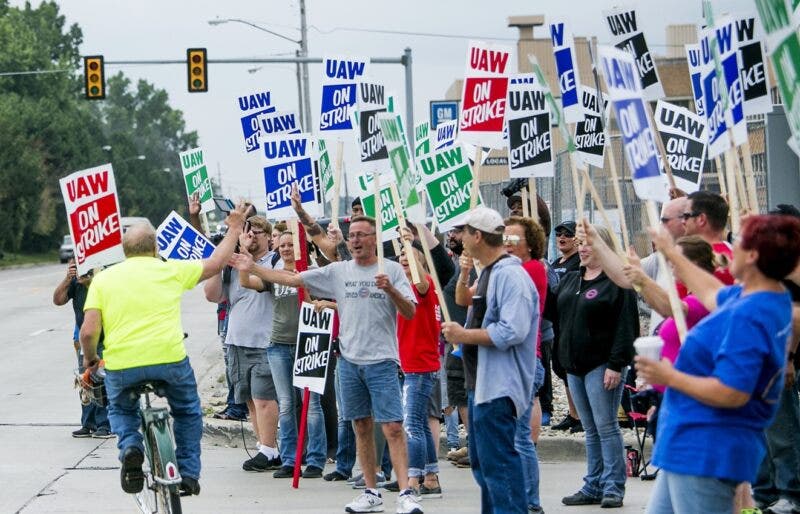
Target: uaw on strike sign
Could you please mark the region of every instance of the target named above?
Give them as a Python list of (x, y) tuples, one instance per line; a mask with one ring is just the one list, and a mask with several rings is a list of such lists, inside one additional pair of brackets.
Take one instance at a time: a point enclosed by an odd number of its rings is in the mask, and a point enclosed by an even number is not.
[(462, 93), (462, 108), (459, 118), (459, 139), (470, 144), (500, 148), (506, 146), (502, 137), (508, 88), (511, 47), (503, 45), (496, 45), (472, 41), (469, 45), (467, 56), (466, 71)]
[(326, 308), (317, 313), (312, 304), (304, 302), (301, 306), (293, 373), (293, 386), (300, 388), (308, 387), (312, 391), (320, 394), (324, 394), (334, 319), (334, 310)]
[(122, 233), (120, 225), (120, 212), (112, 166), (110, 163), (101, 166), (76, 172), (59, 180), (72, 238), (75, 244), (74, 252), (79, 276), (96, 267), (117, 263), (125, 259), (122, 244)]

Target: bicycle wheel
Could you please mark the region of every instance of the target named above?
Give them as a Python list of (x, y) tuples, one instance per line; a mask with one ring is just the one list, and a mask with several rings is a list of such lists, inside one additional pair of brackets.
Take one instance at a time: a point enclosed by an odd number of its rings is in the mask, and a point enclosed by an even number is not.
[[(182, 510), (179, 489), (177, 485), (168, 486), (154, 481), (155, 494), (158, 505), (158, 511), (167, 514), (182, 514)], [(153, 472), (156, 473), (161, 467), (160, 456), (157, 450), (157, 446), (153, 442)]]

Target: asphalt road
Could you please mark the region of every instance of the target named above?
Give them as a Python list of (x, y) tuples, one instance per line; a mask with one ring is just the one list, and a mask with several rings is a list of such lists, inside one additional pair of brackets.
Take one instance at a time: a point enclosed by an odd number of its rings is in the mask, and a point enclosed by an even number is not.
[[(119, 489), (116, 440), (73, 439), (69, 433), (79, 427), (80, 410), (72, 382), (75, 361), (72, 346), (73, 314), (70, 306), (54, 307), (51, 293), (67, 269), (62, 264), (0, 271), (0, 331), (3, 350), (0, 383), (0, 513), (101, 512), (136, 512), (133, 500)], [(247, 457), (243, 449), (219, 446), (210, 439), (203, 443), (202, 495), (184, 500), (185, 512), (257, 512), (312, 513), (343, 512), (343, 506), (357, 493), (342, 483), (330, 483), (319, 480), (303, 480), (297, 490), (291, 489), (291, 481), (274, 479), (269, 475), (241, 471), (241, 464)], [(189, 335), (187, 347), (200, 383), (216, 383), (221, 355), (215, 335), (215, 307), (204, 300), (201, 287), (185, 294), (183, 305), (183, 324)], [(579, 489), (584, 466), (582, 462), (542, 462), (541, 502), (548, 513), (600, 512), (598, 507), (565, 507), (559, 503), (561, 497)], [(455, 468), (442, 460), (440, 477), (445, 498), (424, 502), (425, 513), (479, 513), (479, 492), (469, 471)], [(652, 484), (630, 479), (624, 507), (617, 512), (643, 512)], [(395, 493), (385, 493), (386, 511), (393, 513)]]

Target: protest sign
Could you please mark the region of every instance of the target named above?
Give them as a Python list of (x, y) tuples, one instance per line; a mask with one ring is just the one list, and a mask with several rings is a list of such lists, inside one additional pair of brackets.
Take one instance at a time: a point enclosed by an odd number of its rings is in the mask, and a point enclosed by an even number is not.
[(440, 150), (444, 148), (450, 147), (454, 144), (457, 134), (457, 120), (440, 123), (435, 130), (435, 134), (433, 135), (431, 144), (434, 151)]
[(360, 159), (362, 164), (360, 170), (365, 173), (388, 171), (389, 166), (387, 149), (377, 119), (378, 112), (387, 112), (387, 98), (384, 85), (372, 82), (364, 81), (358, 83), (357, 91), (358, 107), (358, 117), (360, 140)]
[(595, 89), (580, 85), (581, 104), (584, 111), (584, 120), (575, 125), (575, 143), (578, 155), (585, 165), (603, 167), (604, 163), (605, 137), (605, 127), (607, 100), (603, 99), (603, 107), (599, 105)]
[(110, 163), (104, 165), (76, 172), (60, 179), (59, 182), (62, 193), (71, 235), (75, 245), (74, 254), (78, 275), (82, 275), (94, 268), (116, 263), (125, 259), (122, 244), (122, 231), (120, 225), (120, 211), (112, 165)]
[(650, 101), (665, 97), (664, 93), (653, 58), (650, 52), (644, 35), (637, 22), (635, 8), (623, 7), (603, 12), (612, 36), (612, 43), (616, 48), (627, 51), (634, 57), (635, 67), (641, 82), (645, 99)]
[(744, 111), (744, 100), (738, 62), (738, 57), (733, 19), (727, 15), (716, 20), (714, 33), (717, 44), (718, 58), (719, 64), (716, 71), (724, 78), (719, 82), (726, 87), (725, 94), (727, 101), (725, 113), (727, 127), (732, 129), (734, 142), (736, 146), (744, 144), (748, 141), (747, 136), (747, 129)]
[(702, 74), (701, 52), (699, 44), (686, 44), (685, 47), (693, 95), (696, 115), (706, 117), (703, 99)]
[[(469, 211), (471, 202), (473, 175), (465, 150), (461, 145), (457, 145), (422, 157), (417, 162), (418, 173), (422, 176), (423, 183), (438, 226), (442, 232), (462, 223)], [(482, 204), (479, 194), (475, 206)]]
[(735, 22), (735, 28), (738, 52), (738, 57), (740, 65), (741, 82), (744, 98), (744, 112), (746, 116), (761, 114), (772, 112), (772, 104), (769, 79), (764, 60), (765, 53), (762, 41), (762, 28), (753, 15), (736, 17)]
[(470, 41), (467, 52), (466, 69), (462, 92), (462, 107), (459, 117), (459, 137), (462, 142), (494, 148), (503, 148), (505, 144), (502, 138), (512, 48), (510, 46), (490, 44), (484, 42)]
[(440, 124), (458, 120), (458, 112), (459, 100), (432, 100), (430, 103), (430, 129), (435, 130)]
[(380, 207), (381, 213), (380, 217), (376, 216), (375, 188), (374, 179), (372, 174), (362, 174), (357, 177), (357, 181), (359, 190), (359, 195), (365, 215), (381, 221), (381, 232), (382, 242), (387, 242), (398, 237), (399, 234), (397, 230), (399, 226), (397, 215), (397, 209), (402, 207), (395, 205), (391, 193), (390, 186), (396, 180), (388, 174), (380, 174)]
[(579, 87), (580, 82), (573, 35), (566, 23), (559, 21), (550, 24), (550, 32), (561, 98), (562, 111), (566, 123), (575, 123), (584, 120), (584, 112), (581, 106)]
[(655, 122), (667, 154), (667, 158), (677, 187), (687, 193), (691, 193), (699, 190), (705, 158), (707, 138), (705, 119), (684, 108), (659, 100), (656, 107), (655, 116)]
[(599, 46), (599, 55), (601, 68), (621, 133), (625, 157), (630, 168), (635, 192), (640, 199), (651, 200), (662, 202), (668, 200), (668, 190), (666, 178), (660, 173), (657, 152), (654, 129), (650, 125), (643, 97), (643, 93), (634, 57), (629, 53), (609, 46)]
[(546, 102), (544, 89), (537, 84), (535, 76), (531, 74), (521, 74), (510, 77), (506, 113), (506, 122), (509, 144), (509, 172), (511, 178), (530, 177), (554, 177), (550, 128), (550, 115), (549, 106)]
[(300, 388), (306, 388), (320, 395), (324, 394), (328, 364), (330, 355), (334, 313), (332, 309), (326, 308), (317, 313), (313, 305), (304, 301), (301, 305), (293, 372), (293, 386)]
[(257, 117), (262, 114), (271, 113), (275, 111), (275, 107), (271, 105), (271, 91), (261, 91), (238, 97), (238, 105), (240, 112), (240, 119), (245, 145), (246, 152), (252, 152), (259, 148), (259, 141), (260, 125)]
[(334, 171), (330, 159), (330, 155), (328, 151), (327, 146), (324, 140), (319, 139), (316, 146), (317, 154), (317, 161), (320, 185), (324, 196), (325, 201), (331, 202), (334, 195)]
[(259, 137), (262, 138), (276, 136), (280, 134), (295, 134), (301, 132), (298, 113), (294, 112), (270, 112), (272, 113), (260, 114), (257, 117), (259, 124), (260, 132)]
[(703, 92), (703, 104), (705, 111), (708, 134), (708, 158), (710, 159), (718, 156), (730, 148), (730, 140), (728, 136), (725, 112), (722, 95), (722, 89), (724, 85), (724, 80), (717, 76), (717, 72), (712, 51), (714, 43), (714, 31), (710, 29), (703, 29), (700, 33), (700, 57), (701, 81)]
[(196, 193), (198, 193), (202, 212), (206, 212), (214, 210), (215, 206), (213, 199), (212, 185), (209, 177), (203, 151), (202, 148), (196, 148), (179, 153), (179, 156), (188, 198), (191, 198)]
[(266, 190), (267, 218), (282, 219), (297, 217), (291, 205), (291, 193), (292, 185), (297, 182), (303, 207), (313, 216), (319, 215), (314, 175), (310, 134), (287, 134), (272, 138), (262, 138), (264, 166), (263, 170)]
[(321, 109), (319, 131), (329, 138), (340, 138), (353, 129), (350, 112), (356, 104), (356, 92), (357, 84), (367, 69), (368, 59), (360, 57), (331, 56), (323, 58), (323, 74)]
[(156, 238), (159, 256), (167, 259), (196, 260), (208, 258), (212, 254), (215, 247), (207, 238), (191, 226), (187, 221), (173, 210), (156, 230)]
[(389, 160), (397, 183), (397, 189), (407, 218), (413, 223), (425, 223), (426, 219), (425, 207), (417, 192), (416, 185), (418, 181), (415, 168), (409, 153), (403, 133), (402, 123), (399, 117), (392, 113), (379, 113), (378, 119), (385, 144), (387, 148)]
[(415, 157), (417, 157), (430, 153), (431, 149), (429, 123), (427, 120), (416, 125), (414, 129), (414, 147)]

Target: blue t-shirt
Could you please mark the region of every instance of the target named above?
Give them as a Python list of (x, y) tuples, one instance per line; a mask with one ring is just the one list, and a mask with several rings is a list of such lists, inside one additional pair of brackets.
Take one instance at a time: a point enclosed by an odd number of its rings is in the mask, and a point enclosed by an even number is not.
[(733, 409), (711, 407), (671, 388), (667, 389), (662, 403), (653, 461), (656, 466), (677, 473), (753, 483), (765, 452), (764, 429), (768, 427), (776, 412), (783, 383), (783, 376), (791, 327), (791, 301), (788, 293), (758, 292), (742, 296), (742, 286), (736, 285), (721, 289), (717, 297), (717, 308), (689, 332), (674, 367), (691, 375), (705, 377), (714, 376), (727, 386), (751, 395), (749, 401), (742, 407)]

